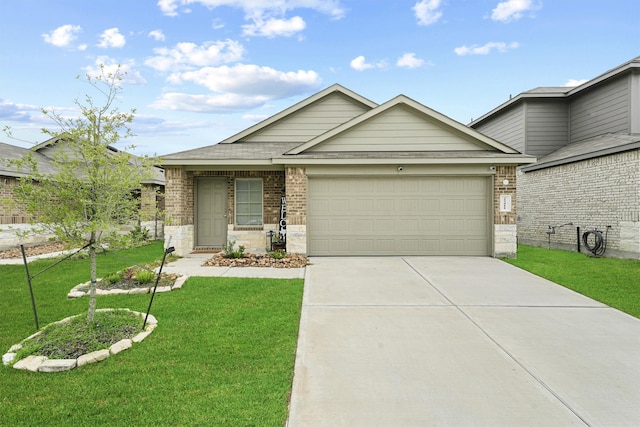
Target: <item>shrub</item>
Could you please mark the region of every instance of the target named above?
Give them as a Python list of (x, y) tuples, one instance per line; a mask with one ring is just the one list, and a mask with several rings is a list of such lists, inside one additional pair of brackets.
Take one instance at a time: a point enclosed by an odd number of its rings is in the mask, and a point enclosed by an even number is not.
[(282, 259), (287, 257), (287, 255), (286, 251), (282, 250), (277, 250), (270, 253), (270, 256), (275, 259)]
[(235, 241), (230, 241), (223, 247), (224, 257), (227, 258), (242, 258), (244, 255), (245, 248), (244, 246), (240, 245), (236, 251), (235, 246)]
[(119, 283), (123, 279), (123, 275), (122, 272), (111, 273), (107, 278), (108, 282), (111, 284)]
[(141, 284), (146, 284), (152, 282), (155, 277), (155, 273), (151, 271), (145, 270), (141, 270), (137, 272), (136, 271), (135, 277), (137, 281)]

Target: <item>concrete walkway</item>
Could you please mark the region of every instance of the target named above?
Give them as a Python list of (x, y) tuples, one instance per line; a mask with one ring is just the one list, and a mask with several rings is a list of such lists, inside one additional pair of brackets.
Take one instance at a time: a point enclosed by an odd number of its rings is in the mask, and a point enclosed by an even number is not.
[(640, 426), (640, 320), (495, 259), (468, 257), (399, 257), (395, 258), (313, 258), (306, 272), (301, 324), (288, 427), (355, 426)]

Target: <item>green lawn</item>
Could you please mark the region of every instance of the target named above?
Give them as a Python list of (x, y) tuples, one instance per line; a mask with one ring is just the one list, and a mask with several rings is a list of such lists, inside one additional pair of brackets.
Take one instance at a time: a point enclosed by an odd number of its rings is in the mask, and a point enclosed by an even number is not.
[(555, 250), (550, 250), (543, 248), (518, 245), (518, 259), (504, 259), (509, 263), (571, 289), (596, 300), (634, 316), (640, 318), (640, 261), (609, 258), (596, 258), (574, 252)]
[[(292, 379), (303, 286), (303, 280), (281, 280), (218, 278), (190, 278), (182, 290), (155, 295), (152, 311), (160, 324), (146, 340), (102, 362), (63, 373), (48, 374), (20, 371), (0, 366), (0, 425), (68, 425), (77, 426), (92, 425), (149, 425), (281, 426), (285, 423)], [(65, 295), (73, 285), (88, 280), (88, 260), (66, 262), (34, 280), (34, 289), (41, 326), (68, 316), (86, 312), (87, 298), (68, 300)], [(34, 332), (35, 328), (23, 266), (0, 265), (0, 354)], [(124, 307), (145, 313), (150, 295), (98, 297), (98, 308)], [(124, 252), (126, 256), (141, 264), (162, 257), (161, 242), (149, 246)], [(102, 255), (98, 262), (99, 276), (132, 264), (110, 255)], [(44, 259), (30, 264), (31, 273), (36, 272), (52, 262)]]

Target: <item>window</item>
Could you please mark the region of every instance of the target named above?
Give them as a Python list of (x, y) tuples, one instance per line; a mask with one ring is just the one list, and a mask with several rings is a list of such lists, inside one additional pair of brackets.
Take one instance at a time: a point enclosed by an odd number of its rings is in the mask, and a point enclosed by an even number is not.
[(235, 187), (235, 224), (241, 226), (263, 226), (263, 187), (261, 179), (237, 179)]

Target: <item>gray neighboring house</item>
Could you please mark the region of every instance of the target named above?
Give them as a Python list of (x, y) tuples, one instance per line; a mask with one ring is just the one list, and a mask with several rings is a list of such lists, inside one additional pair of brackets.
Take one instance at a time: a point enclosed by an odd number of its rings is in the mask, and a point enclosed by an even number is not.
[(267, 232), (279, 230), (282, 200), (286, 202), (286, 251), (316, 256), (376, 255), (441, 255), (516, 256), (515, 166), (532, 163), (535, 159), (443, 115), (403, 95), (379, 105), (346, 88), (336, 84), (217, 144), (162, 156), (166, 174), (166, 211), (165, 242), (182, 255), (198, 250), (219, 249), (232, 240), (250, 250), (265, 250)]
[[(7, 163), (11, 160), (19, 160), (30, 152), (37, 164), (39, 173), (51, 174), (57, 171), (52, 161), (53, 154), (59, 150), (64, 149), (64, 142), (56, 138), (52, 138), (29, 149), (0, 142), (0, 228), (3, 232), (0, 238), (0, 248), (10, 247), (19, 244), (19, 238), (15, 235), (15, 231), (22, 231), (30, 228), (31, 217), (26, 213), (22, 207), (13, 202), (13, 191), (19, 179), (28, 174)], [(143, 214), (141, 225), (150, 231), (150, 235), (161, 238), (164, 224), (163, 218), (157, 214), (157, 210), (164, 211), (164, 169), (156, 167), (152, 178), (142, 183), (140, 197)], [(24, 243), (39, 243), (46, 242), (51, 235), (33, 235), (24, 239)], [(115, 153), (118, 149), (113, 149)]]
[[(469, 126), (520, 151), (538, 157), (537, 163), (521, 166), (517, 172), (518, 239), (521, 244), (577, 250), (579, 238), (585, 231), (599, 229), (607, 238), (606, 256), (640, 259), (640, 57), (637, 57), (576, 87), (542, 87), (522, 93), (473, 121)], [(584, 244), (580, 241), (581, 251), (585, 252)]]

